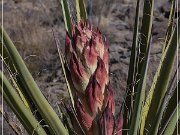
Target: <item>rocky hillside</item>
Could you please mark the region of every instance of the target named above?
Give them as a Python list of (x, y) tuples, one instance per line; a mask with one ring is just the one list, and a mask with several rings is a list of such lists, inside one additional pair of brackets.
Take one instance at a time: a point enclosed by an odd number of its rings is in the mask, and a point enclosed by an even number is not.
[[(60, 5), (57, 0), (4, 0), (4, 26), (13, 40), (16, 46), (26, 63), (38, 84), (45, 95), (52, 105), (56, 108), (56, 103), (59, 97), (67, 96), (67, 90), (61, 67), (60, 61), (52, 33), (52, 28), (55, 32), (56, 39), (59, 39), (62, 49), (64, 48), (64, 41), (65, 33), (64, 22)], [(136, 3), (129, 0), (98, 0), (100, 1), (92, 0), (88, 0), (86, 1), (88, 15), (95, 27), (99, 27), (104, 35), (106, 36), (109, 42), (110, 58), (110, 71), (111, 81), (116, 97), (117, 112), (123, 100), (123, 95), (125, 91), (128, 68), (130, 57), (133, 34), (133, 28)], [(156, 0), (155, 3), (154, 17), (152, 39), (152, 45), (153, 47), (150, 60), (151, 64), (149, 71), (149, 85), (153, 77), (153, 76), (159, 62), (159, 58), (161, 55), (161, 50), (163, 46), (164, 39), (163, 38), (165, 34), (167, 26), (167, 20), (169, 15), (170, 3), (167, 1)], [(73, 0), (69, 0), (70, 2), (71, 10), (73, 14), (73, 19), (76, 20), (75, 7)], [(4, 130), (4, 134), (9, 135), (13, 134), (5, 122)], [(142, 15), (143, 6), (141, 3), (141, 17)], [(9, 107), (5, 107), (6, 111), (10, 112)], [(10, 117), (14, 115), (10, 113)], [(12, 120), (16, 120), (13, 116)]]

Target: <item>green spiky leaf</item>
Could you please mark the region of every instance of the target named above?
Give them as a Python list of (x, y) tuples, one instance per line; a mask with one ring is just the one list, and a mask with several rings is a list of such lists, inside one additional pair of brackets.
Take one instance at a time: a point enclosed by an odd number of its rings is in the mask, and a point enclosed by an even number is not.
[(84, 20), (84, 22), (87, 18), (86, 8), (85, 7), (84, 0), (76, 0), (76, 7), (77, 15), (78, 23), (80, 20)]
[(137, 92), (138, 82), (140, 78), (143, 65), (144, 65), (146, 51), (147, 51), (148, 45), (150, 41), (150, 39), (152, 28), (153, 14), (154, 4), (154, 0), (145, 0), (144, 3), (143, 13), (142, 24), (140, 32), (140, 33), (139, 50), (136, 62), (137, 62), (136, 73), (137, 76), (136, 77), (135, 81), (137, 81), (137, 83), (135, 87), (135, 92), (134, 90), (135, 94)]
[[(125, 112), (123, 118), (124, 116), (124, 128), (127, 128), (128, 124), (127, 126), (129, 119), (130, 121), (130, 116), (132, 112), (133, 102), (133, 93), (134, 89), (135, 73), (136, 63), (137, 51), (138, 39), (139, 35), (138, 37), (139, 31), (138, 32), (139, 20), (139, 4), (140, 0), (137, 0), (136, 13), (135, 21), (134, 26), (134, 33), (133, 38), (132, 49), (131, 53), (129, 69), (128, 73), (127, 88), (126, 98), (125, 103), (126, 107), (123, 108), (125, 109), (124, 112)], [(126, 132), (125, 130), (124, 132)]]
[(24, 104), (17, 93), (16, 92), (3, 74), (4, 73), (0, 72), (0, 81), (2, 82), (0, 86), (1, 88), (1, 92), (3, 95), (7, 103), (8, 104), (19, 119), (29, 134), (46, 135), (46, 133), (43, 128), (39, 125), (39, 122), (38, 122), (30, 111)]
[(4, 30), (5, 29), (0, 28), (1, 33), (0, 34), (3, 40), (5, 47), (6, 48), (9, 55), (15, 66), (17, 71), (20, 76), (20, 78), (24, 85), (26, 89), (32, 100), (38, 109), (46, 123), (47, 124), (49, 125), (50, 129), (52, 134), (62, 134), (66, 135), (68, 134), (62, 123), (55, 112), (50, 105), (40, 90), (33, 78), (26, 66), (23, 60), (17, 50), (10, 38)]
[(172, 114), (170, 118), (167, 126), (165, 130), (163, 135), (172, 135), (175, 130), (175, 129), (177, 125), (177, 123), (180, 118), (180, 112), (179, 114), (180, 110), (180, 103), (178, 103), (177, 106)]
[(171, 2), (172, 2), (170, 13), (169, 18), (167, 31), (165, 39), (165, 42), (163, 50), (163, 52), (166, 48), (170, 39), (171, 35), (173, 31), (173, 29), (174, 19), (175, 13), (176, 9), (175, 11), (176, 4), (176, 0), (172, 0)]
[(64, 22), (65, 24), (66, 30), (71, 37), (72, 29), (72, 21), (69, 7), (67, 0), (60, 0), (62, 8), (64, 18)]
[[(143, 119), (142, 123), (144, 123), (146, 118), (146, 125), (145, 128), (149, 130), (147, 131), (150, 131), (149, 123), (151, 125), (153, 122), (153, 117), (154, 119), (156, 115), (160, 108), (160, 106), (162, 102), (168, 87), (169, 81), (171, 77), (171, 72), (172, 74), (173, 67), (175, 60), (178, 45), (177, 44), (177, 38), (179, 39), (179, 37), (177, 37), (177, 31), (180, 31), (176, 29), (173, 33), (166, 49), (162, 56), (158, 69), (154, 78), (153, 83), (146, 101), (146, 103), (143, 109)], [(147, 120), (146, 117), (146, 115), (147, 116)]]
[(135, 99), (134, 108), (131, 121), (130, 126), (129, 135), (136, 135), (138, 134), (141, 118), (142, 112), (142, 108), (144, 103), (145, 97), (146, 84), (147, 74), (148, 65), (149, 61), (150, 49), (150, 45), (149, 43), (147, 50), (147, 52), (145, 58), (145, 62), (142, 69), (141, 76), (137, 89), (136, 97)]

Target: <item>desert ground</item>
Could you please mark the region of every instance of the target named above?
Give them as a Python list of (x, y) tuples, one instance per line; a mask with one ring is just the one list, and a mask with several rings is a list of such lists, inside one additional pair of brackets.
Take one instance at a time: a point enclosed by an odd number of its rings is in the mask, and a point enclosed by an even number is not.
[[(56, 45), (53, 36), (52, 29), (54, 30), (55, 36), (60, 42), (60, 47), (64, 50), (65, 36), (65, 29), (61, 6), (58, 0), (3, 0), (3, 25), (12, 39), (35, 79), (42, 91), (56, 111), (57, 107), (56, 104), (60, 99), (68, 96), (67, 89)], [(98, 0), (100, 1), (92, 0), (86, 0), (86, 3), (89, 20), (93, 23), (94, 28), (99, 27), (102, 32), (106, 37), (109, 43), (110, 59), (110, 76), (111, 84), (114, 90), (116, 101), (116, 110), (117, 112), (123, 101), (123, 96), (126, 89), (126, 84), (132, 44), (136, 1), (130, 0)], [(165, 1), (159, 0), (155, 0), (154, 17), (153, 21), (152, 42), (152, 47), (150, 61), (150, 67), (148, 71), (148, 87), (151, 83), (160, 58), (167, 26), (170, 7), (170, 3), (166, 0)], [(8, 113), (10, 120), (16, 122), (18, 126), (20, 126), (24, 135), (26, 133), (4, 101), (4, 108)], [(3, 134), (8, 135), (15, 135), (4, 120), (4, 122)], [(74, 0), (69, 0), (73, 19), (75, 22), (76, 18)], [(141, 20), (142, 16), (143, 5), (141, 0), (140, 12)]]

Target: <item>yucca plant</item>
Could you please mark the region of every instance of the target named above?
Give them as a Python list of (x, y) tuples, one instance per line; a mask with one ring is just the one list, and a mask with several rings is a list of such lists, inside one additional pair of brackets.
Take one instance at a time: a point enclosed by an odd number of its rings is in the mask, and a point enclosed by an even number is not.
[[(81, 124), (84, 128), (87, 134), (92, 134), (96, 135), (98, 131), (98, 125), (96, 119), (98, 114), (102, 114), (106, 109), (107, 113), (105, 114), (110, 120), (111, 118), (109, 125), (112, 127), (108, 127), (109, 134), (113, 134), (114, 120), (113, 116), (115, 112), (115, 106), (112, 88), (109, 83), (109, 75), (108, 77), (109, 68), (108, 61), (109, 63), (108, 45), (103, 39), (101, 32), (97, 29), (96, 31), (92, 30), (91, 26), (88, 22), (84, 22), (80, 21), (78, 25), (74, 25), (72, 29), (72, 34), (71, 38), (67, 32), (66, 39), (66, 49), (65, 56), (67, 60), (68, 69), (66, 69), (67, 73), (71, 77), (68, 77), (68, 81), (70, 84), (72, 91), (76, 96), (74, 102), (75, 108), (77, 112), (77, 116)], [(100, 117), (99, 121), (104, 121), (104, 117)]]
[[(71, 18), (71, 14), (67, 0), (60, 0), (62, 8), (66, 30), (65, 50), (64, 54), (59, 47), (59, 41), (55, 39), (68, 89), (70, 103), (63, 103), (59, 106), (60, 116), (57, 115), (41, 92), (31, 75), (13, 43), (3, 28), (1, 28), (1, 55), (4, 67), (8, 72), (11, 80), (7, 79), (2, 70), (1, 75), (1, 92), (4, 98), (29, 134), (33, 134), (42, 135), (46, 134), (51, 135), (81, 134), (92, 135), (161, 135), (170, 135), (178, 133), (178, 121), (180, 116), (178, 112), (180, 108), (178, 90), (180, 85), (177, 76), (177, 69), (172, 78), (177, 52), (179, 46), (180, 30), (175, 22), (176, 0), (172, 0), (172, 5), (169, 18), (169, 22), (166, 35), (160, 63), (149, 91), (146, 87), (147, 77), (147, 70), (149, 66), (149, 58), (151, 47), (151, 35), (153, 18), (154, 0), (144, 0), (144, 7), (141, 27), (139, 32), (139, 6), (140, 0), (137, 0), (136, 14), (134, 26), (134, 31), (127, 85), (127, 90), (124, 102), (120, 110), (116, 110), (119, 115), (115, 120), (115, 103), (114, 98), (113, 89), (109, 81), (109, 59), (108, 42), (99, 29), (95, 29), (88, 19), (84, 2), (83, 0), (76, 0), (77, 22)], [(32, 115), (36, 109), (37, 115)], [(13, 130), (18, 134), (18, 130)], [(17, 73), (15, 77), (12, 74)], [(4, 114), (3, 109), (1, 114)]]

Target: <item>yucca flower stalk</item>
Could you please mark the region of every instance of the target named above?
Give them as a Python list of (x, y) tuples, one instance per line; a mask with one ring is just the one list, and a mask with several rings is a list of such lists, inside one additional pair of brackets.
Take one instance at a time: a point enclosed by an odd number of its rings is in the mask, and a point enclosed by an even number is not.
[[(12, 41), (4, 29), (0, 26), (1, 56), (3, 63), (7, 69), (8, 74), (2, 69), (0, 73), (1, 87), (1, 93), (9, 106), (17, 116), (20, 121), (29, 134), (46, 135), (170, 135), (179, 134), (178, 123), (180, 116), (180, 102), (178, 92), (180, 85), (179, 80), (177, 76), (179, 65), (174, 74), (173, 72), (180, 41), (180, 23), (177, 17), (177, 23), (175, 23), (176, 0), (172, 0), (172, 4), (169, 19), (169, 24), (167, 28), (167, 32), (160, 62), (156, 72), (151, 86), (149, 92), (146, 86), (148, 79), (147, 69), (150, 67), (149, 62), (152, 43), (152, 28), (153, 20), (154, 0), (144, 0), (144, 6), (141, 29), (139, 30), (140, 17), (139, 16), (139, 0), (137, 0), (137, 5), (135, 19), (133, 39), (127, 85), (127, 92), (125, 96), (125, 100), (119, 111), (118, 119), (115, 122), (115, 105), (113, 91), (109, 79), (109, 60), (108, 43), (98, 28), (95, 30), (90, 23), (88, 23), (86, 10), (84, 0), (76, 0), (77, 23), (72, 19), (67, 0), (61, 0), (62, 8), (66, 30), (65, 51), (65, 56), (60, 50), (59, 43), (54, 36), (58, 50), (69, 94), (69, 98), (72, 104), (68, 102), (61, 103), (61, 107), (58, 103), (58, 114), (54, 111), (34, 80)], [(15, 130), (21, 128), (17, 127), (9, 122), (10, 126), (16, 134), (24, 134), (19, 130)], [(5, 116), (3, 108), (0, 112)], [(34, 112), (37, 112), (39, 115), (35, 117)], [(13, 76), (13, 72), (18, 75)], [(171, 81), (172, 74), (173, 77)]]
[[(113, 133), (114, 125), (114, 121), (115, 105), (112, 88), (109, 83), (109, 59), (108, 44), (106, 40), (102, 35), (99, 29), (93, 30), (92, 25), (87, 22), (89, 21), (81, 21), (76, 25), (75, 23), (72, 27), (72, 37), (67, 32), (66, 36), (65, 51), (65, 56), (67, 60), (67, 63), (69, 67), (69, 76), (68, 78), (74, 94), (75, 92), (75, 108), (77, 112), (77, 117), (80, 122), (83, 129), (87, 135), (98, 135), (98, 126), (97, 122), (100, 121), (102, 123), (108, 119), (108, 122), (106, 122), (106, 127), (108, 127), (107, 134), (110, 135)], [(99, 121), (97, 118), (98, 114), (100, 117)], [(103, 113), (105, 116), (104, 118)]]

